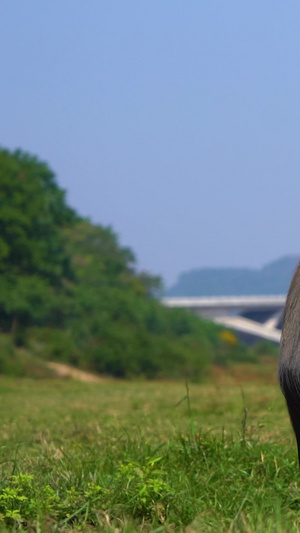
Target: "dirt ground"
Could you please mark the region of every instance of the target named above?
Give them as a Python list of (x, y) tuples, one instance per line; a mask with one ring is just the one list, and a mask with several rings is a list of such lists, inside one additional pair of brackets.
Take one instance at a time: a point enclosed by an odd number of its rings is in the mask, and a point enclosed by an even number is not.
[(46, 365), (56, 372), (57, 376), (61, 378), (69, 378), (77, 380), (82, 382), (99, 383), (104, 381), (104, 379), (94, 374), (72, 367), (66, 364), (59, 363), (55, 362), (50, 362)]

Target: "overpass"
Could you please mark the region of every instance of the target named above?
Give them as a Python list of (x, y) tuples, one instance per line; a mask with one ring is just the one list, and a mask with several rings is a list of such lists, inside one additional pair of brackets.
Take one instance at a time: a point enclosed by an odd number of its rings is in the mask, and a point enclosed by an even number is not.
[(234, 330), (242, 337), (246, 340), (251, 341), (258, 339), (264, 339), (272, 341), (276, 343), (280, 343), (282, 319), (286, 296), (282, 295), (268, 296), (236, 296), (204, 297), (166, 297), (162, 299), (162, 303), (167, 307), (180, 308), (184, 308), (191, 311), (197, 315)]

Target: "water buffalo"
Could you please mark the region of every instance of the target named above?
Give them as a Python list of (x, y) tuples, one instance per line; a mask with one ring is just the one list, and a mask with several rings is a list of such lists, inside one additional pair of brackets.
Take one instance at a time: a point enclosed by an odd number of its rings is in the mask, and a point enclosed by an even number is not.
[(299, 465), (300, 463), (300, 263), (299, 263), (291, 283), (286, 302), (284, 313), (278, 370), (279, 382), (282, 390), (285, 397), (291, 421), (297, 441)]

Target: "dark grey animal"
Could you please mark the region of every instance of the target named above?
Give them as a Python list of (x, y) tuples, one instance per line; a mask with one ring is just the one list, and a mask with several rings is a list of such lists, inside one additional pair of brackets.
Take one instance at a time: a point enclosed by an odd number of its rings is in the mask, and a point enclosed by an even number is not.
[(278, 372), (280, 385), (285, 397), (290, 417), (297, 441), (299, 465), (300, 463), (300, 263), (299, 263), (291, 283), (286, 302), (284, 314), (280, 351)]

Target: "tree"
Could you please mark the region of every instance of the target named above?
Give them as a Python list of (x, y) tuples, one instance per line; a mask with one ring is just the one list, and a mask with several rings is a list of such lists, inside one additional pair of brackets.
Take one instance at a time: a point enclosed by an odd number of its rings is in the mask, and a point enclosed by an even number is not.
[(40, 356), (61, 359), (87, 368), (121, 377), (139, 375), (150, 377), (174, 377), (197, 378), (203, 373), (207, 364), (213, 360), (213, 347), (220, 344), (217, 326), (208, 324), (182, 310), (166, 309), (156, 300), (161, 290), (161, 278), (136, 272), (134, 255), (130, 249), (119, 245), (117, 236), (111, 228), (93, 224), (79, 217), (66, 204), (64, 191), (58, 187), (53, 173), (45, 163), (21, 151), (11, 152), (0, 148), (0, 331), (10, 332), (16, 344), (21, 344)]
[(69, 258), (66, 253), (63, 236), (60, 230), (64, 225), (69, 224), (75, 220), (75, 212), (65, 204), (65, 193), (57, 186), (54, 175), (45, 163), (21, 151), (11, 153), (6, 150), (0, 149), (0, 274), (23, 275), (38, 275), (49, 281), (51, 285), (60, 285), (63, 278), (72, 279), (72, 272)]
[(110, 227), (106, 227), (91, 224), (88, 220), (80, 220), (78, 223), (64, 230), (66, 238), (68, 252), (72, 257), (72, 263), (78, 282), (87, 283), (91, 287), (95, 284), (98, 288), (104, 285), (112, 285), (121, 284), (132, 279), (133, 275), (133, 265), (135, 261), (134, 255), (130, 249), (120, 246), (116, 235)]
[(64, 284), (64, 280), (72, 280), (74, 276), (69, 255), (66, 251), (64, 238), (61, 230), (64, 226), (72, 224), (76, 219), (75, 212), (66, 205), (64, 191), (60, 189), (56, 183), (54, 174), (45, 163), (21, 151), (10, 152), (0, 148), (0, 283), (1, 287), (0, 308), (0, 326), (4, 329), (17, 329), (20, 324), (28, 325), (45, 317), (46, 310), (55, 290), (59, 290)]

